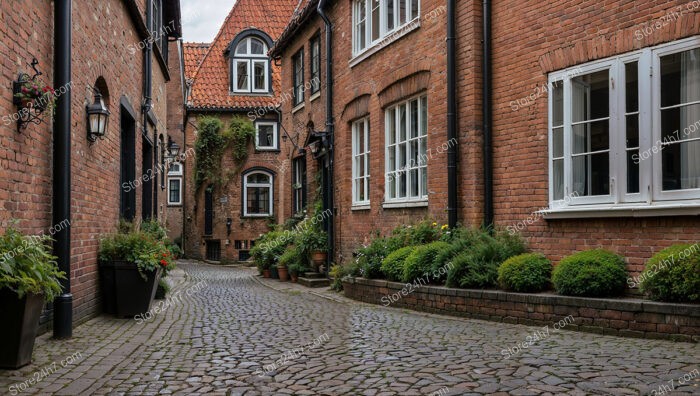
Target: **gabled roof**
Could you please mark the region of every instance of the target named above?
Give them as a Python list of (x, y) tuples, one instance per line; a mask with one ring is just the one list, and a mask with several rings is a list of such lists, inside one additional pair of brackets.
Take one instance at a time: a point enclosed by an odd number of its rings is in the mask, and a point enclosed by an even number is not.
[(307, 20), (312, 16), (316, 14), (319, 0), (300, 0), (300, 5), (295, 11), (283, 32), (279, 36), (270, 52), (271, 57), (278, 57), (281, 53), (286, 45), (296, 34), (300, 27), (304, 25)]
[(188, 80), (192, 80), (195, 76), (197, 71), (210, 47), (210, 43), (183, 43), (183, 52), (185, 68), (185, 78)]
[(265, 32), (274, 42), (281, 33), (289, 21), (292, 14), (300, 0), (237, 0), (195, 72), (188, 107), (195, 110), (240, 110), (279, 104), (278, 96), (281, 90), (280, 75), (280, 68), (272, 62), (272, 88), (275, 96), (235, 95), (229, 95), (229, 84), (230, 80), (228, 58), (225, 51), (238, 34), (247, 29), (255, 29)]

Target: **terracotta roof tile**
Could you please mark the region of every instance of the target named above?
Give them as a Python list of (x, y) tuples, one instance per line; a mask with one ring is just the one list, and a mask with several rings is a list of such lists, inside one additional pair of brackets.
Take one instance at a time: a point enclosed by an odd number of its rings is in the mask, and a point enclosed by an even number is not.
[[(289, 21), (300, 0), (238, 0), (234, 5), (195, 73), (188, 107), (195, 109), (224, 109), (248, 109), (278, 104), (280, 100), (275, 96), (257, 96), (229, 95), (229, 72), (228, 59), (224, 52), (237, 34), (246, 29), (253, 28), (263, 31), (275, 41)], [(272, 81), (273, 91), (279, 95), (281, 85), (280, 80), (280, 68), (272, 62)]]
[(319, 0), (301, 0), (299, 5), (291, 17), (285, 28), (276, 41), (271, 51), (271, 56), (278, 56), (286, 45), (289, 40), (294, 37), (299, 27), (303, 25), (312, 15), (315, 15)]
[(208, 50), (211, 44), (209, 43), (183, 43), (183, 49), (185, 68), (185, 76), (188, 81), (194, 78), (198, 69)]

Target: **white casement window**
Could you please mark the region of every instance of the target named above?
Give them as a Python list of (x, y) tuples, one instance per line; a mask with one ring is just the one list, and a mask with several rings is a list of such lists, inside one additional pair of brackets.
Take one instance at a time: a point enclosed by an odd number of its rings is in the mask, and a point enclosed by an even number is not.
[(261, 150), (274, 150), (278, 149), (278, 126), (276, 122), (266, 122), (260, 121), (255, 123), (256, 130), (255, 139), (256, 149)]
[(550, 168), (550, 207), (559, 209), (587, 205), (613, 209), (624, 208), (625, 204), (649, 206), (678, 203), (685, 204), (700, 197), (700, 38), (692, 38), (582, 65), (549, 75), (549, 146)]
[(386, 202), (396, 202), (427, 201), (427, 194), (427, 100), (427, 96), (421, 96), (396, 105), (387, 109), (385, 122), (386, 132)]
[(354, 0), (353, 5), (353, 54), (358, 54), (378, 43), (393, 32), (401, 29), (413, 21), (418, 19), (420, 12), (420, 0)]
[(243, 180), (244, 185), (243, 190), (244, 194), (243, 199), (243, 212), (244, 216), (257, 217), (262, 217), (271, 216), (273, 213), (273, 175), (264, 171), (254, 171), (244, 175)]
[(293, 67), (292, 71), (293, 95), (293, 106), (301, 105), (304, 101), (304, 53), (302, 47), (297, 53), (292, 56), (292, 61)]
[(183, 175), (182, 164), (178, 163), (171, 163), (169, 167), (168, 174), (168, 205), (176, 206), (182, 204), (182, 183)]
[(362, 205), (368, 205), (370, 202), (369, 190), (370, 192), (370, 176), (369, 157), (370, 153), (369, 144), (369, 118), (365, 118), (352, 123), (352, 183), (353, 205), (361, 206)]
[(266, 44), (260, 39), (253, 37), (249, 37), (244, 39), (237, 45), (233, 56), (231, 59), (231, 91), (235, 93), (269, 93), (269, 60), (267, 56), (268, 49)]

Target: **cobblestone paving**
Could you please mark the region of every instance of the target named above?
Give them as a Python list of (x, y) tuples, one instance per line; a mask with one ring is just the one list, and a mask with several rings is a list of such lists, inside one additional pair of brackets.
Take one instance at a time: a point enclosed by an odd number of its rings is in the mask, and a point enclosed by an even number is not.
[[(251, 269), (218, 267), (184, 262), (170, 280), (177, 283), (173, 291), (178, 297), (167, 309), (147, 321), (100, 316), (76, 328), (72, 340), (55, 341), (47, 334), (37, 339), (33, 364), (18, 371), (0, 371), (0, 394), (15, 394), (22, 382), (39, 379), (22, 393), (72, 395), (95, 394), (346, 395), (426, 395), (511, 394), (515, 395), (602, 394), (624, 395), (649, 394), (700, 394), (700, 346), (694, 344), (620, 338), (563, 331), (554, 333), (507, 360), (500, 351), (525, 341), (538, 328), (472, 320), (457, 319), (356, 303), (329, 292), (301, 291), (299, 286), (258, 280)], [(287, 290), (275, 290), (264, 285), (281, 286)], [(78, 352), (72, 364), (65, 360)]]

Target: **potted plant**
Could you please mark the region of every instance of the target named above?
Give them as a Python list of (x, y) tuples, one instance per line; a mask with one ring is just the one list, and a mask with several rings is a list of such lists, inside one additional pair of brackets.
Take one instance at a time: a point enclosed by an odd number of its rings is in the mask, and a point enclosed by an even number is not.
[(33, 107), (43, 111), (47, 110), (51, 112), (55, 105), (57, 98), (54, 90), (51, 86), (44, 83), (41, 79), (37, 78), (32, 79), (28, 77), (18, 82), (17, 92), (14, 94), (15, 100), (21, 108)]
[(161, 300), (165, 299), (167, 294), (170, 290), (170, 286), (164, 278), (164, 276), (162, 276), (158, 283), (157, 289), (156, 290), (155, 299), (157, 300)]
[(30, 364), (35, 339), (43, 306), (61, 293), (60, 279), (65, 279), (65, 274), (59, 270), (54, 257), (50, 253), (50, 236), (25, 236), (13, 228), (8, 228), (5, 234), (0, 237), (0, 305), (2, 309), (3, 324), (0, 328), (0, 367), (14, 369)]
[(111, 235), (101, 241), (99, 257), (99, 268), (103, 298), (103, 308), (106, 313), (115, 314), (120, 317), (137, 315), (147, 312), (155, 296), (157, 284), (163, 271), (172, 265), (172, 255), (162, 241), (156, 239), (150, 234), (140, 231)]
[(311, 254), (311, 259), (317, 271), (319, 267), (325, 265), (327, 258), (327, 253), (328, 249), (327, 244), (327, 233), (324, 231), (313, 232), (308, 242), (309, 243), (308, 247)]
[(289, 276), (292, 283), (297, 283), (298, 281), (298, 276), (300, 272), (300, 264), (296, 263), (290, 263), (288, 267)]

